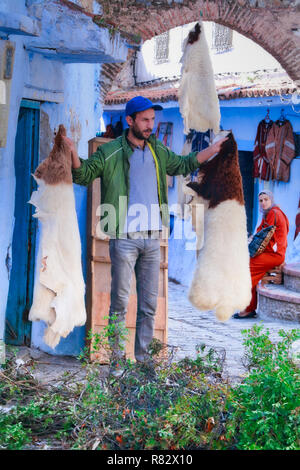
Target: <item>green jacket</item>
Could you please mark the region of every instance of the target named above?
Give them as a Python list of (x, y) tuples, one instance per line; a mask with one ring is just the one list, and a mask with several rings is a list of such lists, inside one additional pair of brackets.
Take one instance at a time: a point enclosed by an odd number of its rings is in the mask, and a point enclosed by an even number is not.
[[(111, 237), (119, 238), (122, 232), (119, 227), (123, 227), (127, 211), (127, 202), (129, 198), (129, 172), (130, 158), (133, 151), (126, 138), (128, 130), (125, 130), (121, 136), (114, 140), (99, 146), (95, 152), (87, 159), (80, 158), (81, 164), (79, 168), (72, 170), (73, 182), (82, 185), (88, 185), (97, 177), (101, 177), (101, 208), (100, 227), (102, 231)], [(196, 157), (197, 151), (185, 156), (180, 156), (171, 151), (152, 135), (151, 135), (148, 141), (154, 151), (158, 185), (158, 193), (163, 224), (168, 227), (169, 221), (168, 200), (166, 175), (186, 175), (196, 170), (200, 165)], [(110, 210), (111, 205), (113, 210)]]

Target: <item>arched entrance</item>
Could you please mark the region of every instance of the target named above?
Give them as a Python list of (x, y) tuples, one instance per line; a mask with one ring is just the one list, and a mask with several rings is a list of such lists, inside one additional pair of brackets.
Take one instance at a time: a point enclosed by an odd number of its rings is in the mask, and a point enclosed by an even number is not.
[[(111, 0), (104, 5), (101, 20), (110, 24), (114, 24), (118, 30), (137, 35), (144, 41), (175, 27), (199, 20), (201, 14), (204, 21), (214, 21), (230, 28), (242, 34), (264, 48), (268, 52), (278, 61), (292, 79), (300, 86), (300, 40), (299, 31), (300, 5), (294, 0), (190, 0), (186, 1), (178, 0), (152, 0), (148, 1), (138, 0), (124, 0), (121, 5), (119, 0)], [(103, 97), (109, 89), (112, 82), (123, 66), (122, 64), (104, 64), (101, 84), (103, 88), (102, 93)], [(129, 50), (129, 57), (133, 51)], [(103, 1), (98, 0), (103, 6)]]

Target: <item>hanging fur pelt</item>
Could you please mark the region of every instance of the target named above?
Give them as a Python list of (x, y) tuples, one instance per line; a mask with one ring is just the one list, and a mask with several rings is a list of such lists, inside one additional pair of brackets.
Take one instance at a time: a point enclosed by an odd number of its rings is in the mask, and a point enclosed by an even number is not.
[(29, 315), (29, 320), (34, 321), (44, 320), (48, 326), (45, 331), (44, 342), (53, 348), (59, 343), (61, 337), (65, 337), (77, 326), (83, 325), (86, 320), (86, 312), (84, 299), (85, 287), (82, 273), (81, 258), (81, 247), (72, 181), (71, 164), (71, 155), (62, 138), (66, 133), (64, 126), (60, 125), (55, 140), (54, 146), (50, 154), (38, 167), (33, 175), (38, 185), (38, 190), (33, 192), (29, 202), (36, 207), (34, 216), (41, 221), (41, 234), (39, 246), (38, 260), (40, 268), (39, 277), (35, 282), (33, 300)]
[(199, 182), (191, 182), (187, 185), (194, 190), (196, 202), (205, 206), (204, 214), (204, 244), (199, 253), (197, 264), (189, 291), (189, 299), (194, 306), (203, 311), (208, 310), (215, 310), (216, 316), (221, 322), (229, 319), (235, 311), (245, 309), (251, 301), (251, 279), (250, 275), (246, 220), (242, 183), (238, 160), (237, 145), (231, 132), (227, 140), (223, 143), (220, 152), (213, 158), (201, 166), (199, 176)]
[(184, 133), (188, 134), (191, 129), (202, 132), (212, 129), (216, 135), (219, 131), (220, 121), (220, 112), (218, 98), (215, 85), (213, 70), (208, 47), (204, 33), (203, 24), (197, 23), (194, 28), (189, 34), (185, 42), (183, 55), (181, 60), (182, 65), (180, 86), (178, 90), (178, 98), (180, 111), (184, 121)]

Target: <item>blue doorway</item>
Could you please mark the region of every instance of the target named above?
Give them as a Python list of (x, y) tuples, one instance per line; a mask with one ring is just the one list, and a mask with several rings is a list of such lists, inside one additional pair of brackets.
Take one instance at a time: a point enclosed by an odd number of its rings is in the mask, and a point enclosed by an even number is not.
[(28, 202), (32, 193), (36, 188), (36, 183), (32, 176), (39, 162), (39, 128), (40, 116), (39, 103), (29, 100), (22, 100), (19, 114), (15, 145), (15, 154), (14, 158), (16, 183), (14, 216), (15, 220), (12, 245), (12, 263), (6, 312), (5, 342), (9, 344), (30, 346), (31, 338), (31, 324), (28, 320), (29, 311), (32, 301), (33, 293), (37, 220), (32, 217), (35, 208)]
[(244, 196), (245, 201), (245, 205), (247, 220), (247, 228), (248, 236), (252, 233), (253, 215), (254, 186), (253, 169), (253, 152), (247, 151), (239, 151), (239, 162), (242, 179)]

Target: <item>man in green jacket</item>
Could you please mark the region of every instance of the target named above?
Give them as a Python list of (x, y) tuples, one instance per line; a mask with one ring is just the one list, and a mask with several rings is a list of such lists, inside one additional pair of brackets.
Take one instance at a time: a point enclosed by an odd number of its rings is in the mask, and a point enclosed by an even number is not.
[[(163, 225), (167, 227), (169, 222), (166, 175), (186, 175), (194, 171), (210, 158), (219, 152), (221, 145), (226, 139), (221, 140), (200, 152), (194, 152), (186, 156), (177, 155), (162, 144), (152, 133), (156, 110), (162, 110), (161, 106), (155, 105), (149, 100), (141, 96), (137, 96), (128, 102), (125, 109), (126, 119), (129, 128), (118, 138), (101, 146), (87, 159), (79, 158), (74, 145), (70, 139), (64, 138), (72, 153), (73, 181), (78, 184), (88, 185), (97, 177), (101, 177), (101, 230), (110, 237), (109, 246), (111, 261), (111, 302), (109, 315), (118, 332), (124, 328), (133, 270), (135, 271), (138, 300), (135, 345), (135, 359), (143, 364), (148, 358), (148, 347), (153, 335), (155, 314), (157, 302), (160, 261), (160, 244), (159, 237)], [(124, 357), (124, 343), (117, 332), (112, 342), (113, 352), (111, 373), (115, 376), (120, 376), (123, 372), (122, 361)]]

